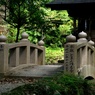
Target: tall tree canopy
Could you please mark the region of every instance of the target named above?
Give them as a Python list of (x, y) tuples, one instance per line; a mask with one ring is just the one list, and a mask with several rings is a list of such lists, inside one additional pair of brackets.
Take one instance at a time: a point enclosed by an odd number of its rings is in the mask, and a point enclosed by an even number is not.
[[(68, 15), (66, 11), (57, 11), (53, 10), (53, 12), (50, 8), (46, 8), (44, 5), (50, 0), (0, 0), (0, 5), (4, 7), (0, 10), (1, 11), (6, 15), (1, 15), (4, 20), (13, 27), (16, 28), (17, 33), (15, 33), (16, 35), (16, 42), (18, 41), (20, 36), (19, 35), (22, 29), (26, 31), (29, 35), (29, 39), (30, 41), (35, 43), (39, 40), (44, 38), (45, 36), (45, 41), (46, 45), (50, 46), (54, 45), (54, 47), (57, 46), (62, 46), (62, 44), (64, 41), (64, 37), (62, 35), (66, 34), (67, 35), (71, 32), (72, 26), (72, 21)], [(8, 34), (9, 32), (11, 36), (15, 36), (13, 34), (15, 31), (12, 32), (12, 34), (9, 30)]]
[(28, 22), (29, 23), (31, 23), (29, 24), (33, 27), (31, 28), (36, 27), (41, 27), (39, 26), (43, 23), (44, 19), (44, 15), (45, 15), (43, 11), (42, 11), (40, 7), (44, 5), (45, 2), (46, 4), (47, 0), (40, 0), (42, 1), (37, 0), (0, 0), (1, 1), (0, 4), (2, 6), (6, 8), (2, 8), (2, 9), (1, 11), (5, 13), (5, 16), (2, 17), (6, 22), (13, 26), (15, 27), (13, 28), (17, 28), (17, 32), (16, 41), (17, 43), (20, 31), (20, 29), (22, 26), (26, 27), (24, 26), (29, 26)]

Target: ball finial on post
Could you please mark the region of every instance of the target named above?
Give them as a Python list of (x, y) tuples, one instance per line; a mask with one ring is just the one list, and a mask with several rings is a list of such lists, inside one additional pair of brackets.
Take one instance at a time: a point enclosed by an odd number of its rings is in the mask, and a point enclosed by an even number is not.
[(76, 37), (73, 35), (71, 34), (66, 37), (66, 41), (67, 43), (72, 42), (76, 42)]
[(0, 34), (0, 43), (5, 43), (7, 39), (7, 37), (2, 34), (1, 36)]
[(22, 40), (28, 40), (28, 34), (25, 32), (23, 32), (21, 36), (22, 38)]
[(88, 43), (93, 46), (95, 45), (94, 41), (90, 40)]
[(38, 43), (38, 45), (43, 47), (44, 45), (44, 41), (42, 40), (41, 39)]
[(79, 33), (78, 36), (79, 37), (78, 42), (87, 42), (87, 38), (86, 40), (87, 36), (87, 33), (86, 33), (83, 31)]

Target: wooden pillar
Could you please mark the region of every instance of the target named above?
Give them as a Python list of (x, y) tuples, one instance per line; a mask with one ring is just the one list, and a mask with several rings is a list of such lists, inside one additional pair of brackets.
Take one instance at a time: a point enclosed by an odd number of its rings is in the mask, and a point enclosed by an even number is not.
[(73, 22), (74, 31), (76, 31), (76, 19), (75, 17), (73, 21), (74, 23)]
[(80, 32), (85, 30), (85, 20), (86, 19), (80, 18), (78, 20), (78, 31)]

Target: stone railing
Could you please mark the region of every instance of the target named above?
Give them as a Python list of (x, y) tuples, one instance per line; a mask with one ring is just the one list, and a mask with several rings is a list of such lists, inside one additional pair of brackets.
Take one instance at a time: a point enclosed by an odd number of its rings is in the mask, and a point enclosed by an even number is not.
[(65, 45), (64, 64), (64, 71), (67, 72), (73, 73), (76, 74), (83, 76), (85, 77), (83, 78), (95, 78), (95, 53), (94, 42), (90, 40), (91, 41), (87, 41), (86, 36), (87, 38), (87, 34), (86, 33), (82, 31), (79, 35), (78, 34), (79, 38), (76, 42), (76, 37), (71, 34), (72, 35), (67, 36), (67, 43)]
[(32, 65), (41, 65), (45, 63), (45, 52), (44, 43), (41, 39), (41, 41), (39, 41), (38, 45), (33, 44), (29, 42), (28, 37), (28, 36), (25, 31), (22, 35), (22, 38), (20, 42), (16, 43), (12, 43), (10, 44), (6, 43), (6, 37), (3, 35), (0, 36), (0, 74), (6, 75), (7, 73), (8, 72), (14, 69), (21, 68)]

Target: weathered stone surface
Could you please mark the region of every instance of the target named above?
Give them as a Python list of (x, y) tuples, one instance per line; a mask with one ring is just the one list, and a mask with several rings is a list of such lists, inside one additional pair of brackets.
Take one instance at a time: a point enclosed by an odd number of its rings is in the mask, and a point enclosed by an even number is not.
[(28, 40), (28, 34), (25, 32), (23, 32), (21, 36), (22, 36), (22, 39), (26, 40), (24, 39)]
[(26, 67), (32, 65), (41, 65), (45, 64), (45, 50), (44, 46), (42, 47), (38, 45), (36, 45), (32, 43), (29, 42), (28, 38), (28, 34), (25, 32), (23, 32), (22, 36), (22, 40), (20, 42), (16, 43), (10, 43), (12, 44), (8, 43), (5, 43), (7, 38), (5, 37), (7, 36), (1, 35), (0, 38), (0, 75), (6, 75), (6, 73), (7, 73), (12, 69), (17, 68), (15, 69), (20, 68)]
[(90, 40), (88, 43), (93, 46), (95, 45), (94, 41)]
[(87, 38), (86, 40), (87, 36), (87, 32), (86, 34), (84, 31), (80, 32), (78, 35), (79, 37), (78, 42), (82, 42), (83, 43), (87, 42)]
[(67, 36), (66, 39), (67, 42), (76, 42), (76, 37), (71, 34)]
[(86, 38), (87, 36), (87, 34), (86, 33), (82, 31), (83, 32), (79, 33), (79, 37), (78, 42), (74, 43), (76, 42), (72, 43), (66, 43), (65, 45), (64, 60), (64, 71), (67, 72), (83, 76), (85, 78), (89, 77), (89, 76), (93, 78), (95, 78), (95, 52), (94, 43), (95, 42), (91, 41), (88, 42)]
[(69, 43), (65, 44), (64, 58), (64, 70), (65, 72), (69, 72), (73, 73), (76, 72), (76, 60), (77, 62), (76, 58), (77, 60), (76, 51), (76, 45), (78, 44), (74, 43)]
[(3, 33), (1, 36), (0, 34), (0, 42), (6, 42), (7, 39), (5, 35), (4, 37)]
[(43, 65), (39, 66), (41, 65), (37, 65), (35, 66), (31, 66), (30, 68), (30, 66), (26, 68), (24, 68), (10, 72), (9, 76), (22, 77), (44, 77), (51, 76), (61, 71), (63, 71), (63, 65)]
[(44, 41), (42, 40), (41, 39), (38, 43), (39, 46), (44, 46)]

